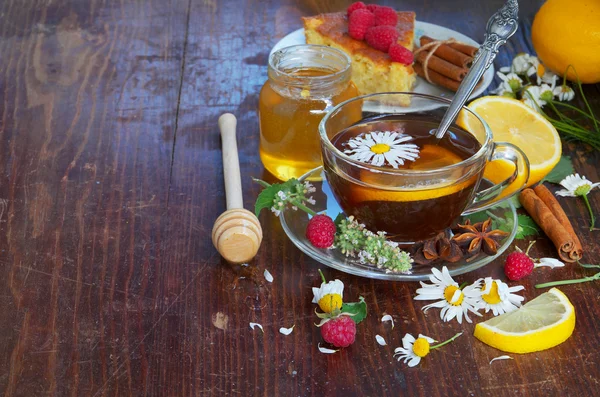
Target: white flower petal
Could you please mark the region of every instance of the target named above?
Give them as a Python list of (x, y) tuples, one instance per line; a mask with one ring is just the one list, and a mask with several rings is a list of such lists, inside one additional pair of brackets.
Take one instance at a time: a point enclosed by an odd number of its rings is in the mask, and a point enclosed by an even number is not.
[(322, 283), (319, 288), (313, 287), (312, 289), (314, 297), (313, 298), (312, 303), (317, 303), (325, 296), (329, 294), (339, 294), (343, 299), (343, 294), (344, 286), (343, 282), (338, 279), (333, 280), (326, 283)]
[(279, 330), (280, 333), (287, 336), (287, 335), (291, 334), (295, 326), (294, 324), (292, 327), (288, 328), (281, 327)]
[(318, 348), (321, 353), (328, 354), (332, 354), (338, 352), (339, 350), (330, 349), (322, 347), (321, 346), (319, 342), (318, 347)]
[[(440, 318), (446, 322), (456, 319), (459, 323), (462, 323), (463, 316), (468, 322), (472, 322), (467, 313), (470, 312), (480, 316), (482, 315), (478, 311), (482, 307), (480, 302), (481, 296), (480, 286), (482, 279), (476, 281), (471, 285), (467, 286), (461, 290), (458, 289), (458, 284), (454, 281), (449, 272), (448, 268), (444, 266), (441, 271), (435, 268), (431, 269), (432, 274), (428, 277), (433, 284), (428, 284), (421, 282), (422, 288), (417, 289), (417, 296), (413, 299), (418, 300), (438, 300), (421, 308), (425, 312), (432, 308), (440, 308)], [(446, 288), (451, 286), (457, 288), (450, 299), (450, 301), (447, 301), (445, 295)], [(454, 305), (460, 301), (460, 305)]]
[(403, 347), (408, 350), (412, 351), (412, 346), (416, 339), (410, 334), (406, 333), (402, 340)]
[(409, 368), (410, 367), (414, 367), (420, 363), (421, 359), (421, 357), (414, 355), (416, 356), (412, 357), (408, 363)]
[(269, 271), (265, 269), (264, 273), (263, 274), (265, 279), (270, 283), (272, 283), (274, 279), (270, 272)]
[[(514, 292), (524, 290), (524, 286), (518, 286), (510, 287), (505, 283), (498, 279), (486, 278), (484, 287), (480, 289), (481, 296), (480, 297), (477, 305), (474, 305), (476, 310), (485, 309), (485, 313), (491, 311), (495, 316), (516, 310), (524, 299), (522, 296), (514, 294)], [(497, 293), (500, 301), (496, 303), (490, 303), (486, 302), (484, 296), (489, 294), (494, 283), (497, 285)], [(475, 314), (480, 315), (479, 313), (474, 312)]]
[(391, 327), (393, 330), (394, 326), (394, 321), (391, 315), (387, 314), (383, 316), (381, 320), (383, 322), (391, 322)]
[[(586, 195), (594, 188), (600, 185), (600, 183), (593, 183), (584, 176), (583, 177), (578, 174), (573, 174), (564, 178), (560, 183), (565, 189), (556, 192), (557, 195), (562, 196), (568, 196), (573, 197), (577, 196)], [(587, 192), (577, 192), (578, 189), (584, 186), (588, 186)]]
[(513, 358), (507, 355), (501, 355), (503, 356), (499, 356), (492, 359), (489, 363), (491, 366), (492, 362), (493, 362), (497, 360), (504, 360), (513, 359)]
[(539, 263), (535, 264), (535, 267), (549, 267), (553, 269), (559, 267), (564, 267), (565, 265), (564, 263), (557, 259), (553, 258), (541, 258), (540, 260), (539, 258)]
[(376, 335), (375, 338), (378, 344), (382, 346), (388, 345), (387, 344), (385, 340), (382, 336), (378, 335)]
[(450, 301), (450, 303), (455, 304), (463, 295), (462, 291), (458, 289), (454, 292), (454, 293)]
[(571, 87), (564, 85), (559, 85), (561, 86), (556, 86), (553, 91), (553, 94), (557, 97), (559, 101), (570, 101), (575, 97), (575, 93)]
[(433, 338), (426, 336), (422, 334), (420, 334), (419, 333), (418, 338), (422, 338), (424, 339), (430, 344), (434, 343), (436, 341)]
[(256, 327), (260, 328), (260, 329), (264, 334), (264, 331), (262, 325), (258, 323), (250, 322), (249, 325), (252, 330)]
[(576, 197), (576, 195), (572, 192), (568, 190), (564, 189), (563, 189), (556, 192), (556, 195), (564, 197)]
[[(412, 140), (412, 137), (401, 132), (395, 131), (372, 131), (363, 136), (354, 137), (345, 144), (350, 148), (344, 150), (344, 153), (348, 155), (355, 160), (362, 162), (369, 163), (376, 166), (382, 166), (386, 163), (394, 168), (398, 168), (398, 166), (404, 164), (404, 161), (413, 161), (418, 158), (419, 149), (417, 145), (410, 143), (402, 143)], [(386, 145), (390, 148), (385, 152), (375, 152), (371, 150), (374, 145)]]

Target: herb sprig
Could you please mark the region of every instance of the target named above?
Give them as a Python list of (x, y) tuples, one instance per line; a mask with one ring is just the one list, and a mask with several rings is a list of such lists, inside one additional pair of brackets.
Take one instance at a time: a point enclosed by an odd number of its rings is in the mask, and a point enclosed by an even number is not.
[[(535, 285), (536, 288), (545, 288), (557, 286), (562, 285), (567, 285), (588, 282), (593, 281), (600, 280), (600, 271), (594, 275), (576, 279), (563, 280), (550, 282), (546, 283), (540, 284)], [(600, 265), (584, 264), (578, 261), (578, 264), (582, 267), (588, 269), (592, 268), (599, 269)]]
[[(581, 109), (566, 103), (553, 100), (547, 101), (556, 117), (552, 117), (545, 112), (541, 111), (548, 121), (550, 121), (557, 130), (562, 133), (566, 140), (573, 141), (580, 141), (588, 144), (597, 150), (600, 150), (600, 120), (594, 114), (590, 106), (584, 93), (580, 79), (573, 65), (569, 65), (566, 70), (563, 79), (563, 86), (566, 86), (566, 77), (569, 69), (572, 69), (577, 79), (573, 84), (576, 86), (585, 105), (585, 109)], [(558, 108), (566, 109), (581, 117), (576, 119), (568, 116)]]
[[(335, 219), (336, 231), (333, 248), (339, 249), (341, 253), (348, 257), (357, 257), (360, 263), (373, 265), (391, 272), (409, 272), (412, 267), (413, 260), (407, 252), (401, 250), (396, 243), (387, 239), (385, 232), (374, 233), (366, 229), (365, 225), (357, 222), (352, 216), (347, 218), (342, 213)], [(264, 188), (256, 199), (255, 212), (258, 217), (262, 209), (269, 208), (278, 217), (283, 209), (289, 207), (295, 210), (299, 209), (313, 216), (317, 214), (314, 210), (307, 206), (307, 204), (315, 205), (315, 201), (310, 194), (315, 192), (315, 188), (307, 181), (303, 183), (294, 178), (282, 183), (270, 184), (262, 180), (253, 178), (253, 180)]]

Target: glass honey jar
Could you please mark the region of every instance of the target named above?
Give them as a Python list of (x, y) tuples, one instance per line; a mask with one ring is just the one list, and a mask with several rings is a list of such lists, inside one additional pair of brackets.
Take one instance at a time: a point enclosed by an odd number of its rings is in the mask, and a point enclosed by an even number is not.
[(327, 46), (311, 45), (297, 45), (278, 50), (270, 55), (268, 69), (268, 80), (261, 89), (259, 100), (260, 146), (260, 158), (265, 168), (280, 180), (286, 180), (293, 177), (297, 178), (322, 164), (318, 125), (326, 113), (336, 105), (359, 94), (351, 79), (351, 60), (344, 52)]

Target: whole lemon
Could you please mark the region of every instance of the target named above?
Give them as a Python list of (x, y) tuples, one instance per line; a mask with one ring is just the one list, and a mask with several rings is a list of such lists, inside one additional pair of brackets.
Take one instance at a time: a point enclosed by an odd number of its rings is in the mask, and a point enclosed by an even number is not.
[[(532, 27), (532, 39), (533, 45), (541, 62), (549, 69), (562, 76), (567, 69), (568, 65), (574, 66), (582, 83), (595, 83), (600, 82), (600, 0), (548, 0), (540, 9), (534, 19)], [(568, 74), (568, 79), (572, 81), (577, 79), (571, 68)]]

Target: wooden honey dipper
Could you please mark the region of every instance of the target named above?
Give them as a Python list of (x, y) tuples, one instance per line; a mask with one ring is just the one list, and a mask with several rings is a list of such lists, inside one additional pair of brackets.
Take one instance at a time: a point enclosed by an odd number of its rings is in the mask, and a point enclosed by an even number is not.
[(215, 247), (225, 260), (231, 263), (237, 264), (248, 262), (256, 255), (263, 237), (260, 223), (254, 214), (243, 208), (243, 201), (236, 135), (236, 118), (233, 114), (227, 113), (220, 116), (218, 122), (222, 140), (222, 153), (227, 210), (216, 219), (212, 231), (212, 240)]

